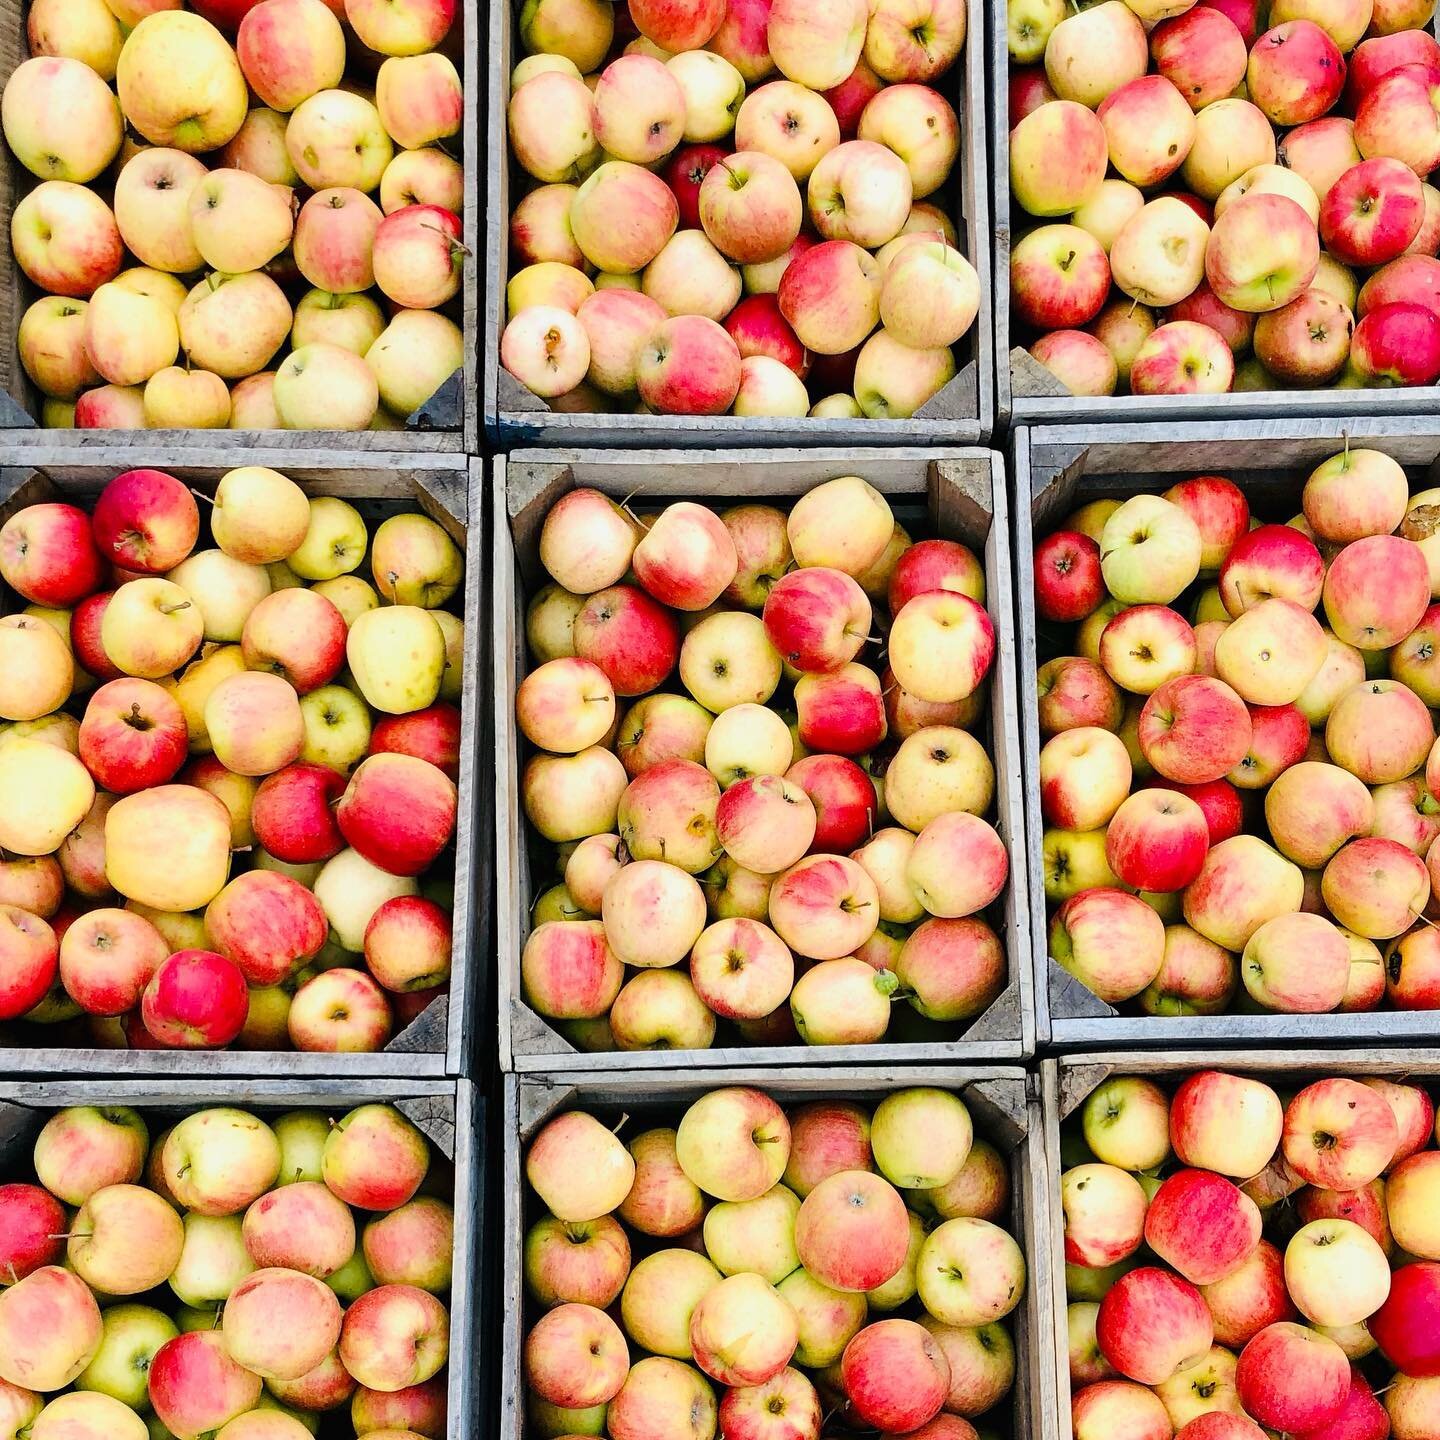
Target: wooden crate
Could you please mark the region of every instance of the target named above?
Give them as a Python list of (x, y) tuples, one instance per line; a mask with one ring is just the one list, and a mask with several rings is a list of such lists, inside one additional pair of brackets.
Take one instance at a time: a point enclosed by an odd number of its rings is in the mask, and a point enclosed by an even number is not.
[[(981, 451), (901, 451), (663, 452), (533, 452), (494, 460), (491, 500), (494, 512), (493, 675), (497, 878), (497, 975), (500, 1065), (506, 1070), (664, 1068), (679, 1058), (698, 1064), (794, 1065), (952, 1060), (1014, 1060), (1033, 1051), (1031, 976), (1026, 956), (1027, 924), (1009, 550), (1003, 472), (998, 455)], [(750, 499), (785, 503), (830, 477), (859, 472), (901, 508), (919, 509), (929, 532), (963, 540), (983, 556), (987, 577), (987, 606), (998, 636), (991, 691), (989, 748), (996, 772), (995, 824), (1011, 853), (1011, 883), (990, 913), (1006, 947), (1011, 979), (1007, 989), (957, 1038), (820, 1048), (801, 1046), (721, 1048), (701, 1051), (580, 1054), (522, 1000), (519, 963), (536, 889), (518, 790), (521, 743), (514, 720), (514, 693), (526, 670), (524, 603), (543, 575), (536, 552), (542, 518), (560, 496), (581, 485), (655, 504), (685, 496), (717, 506)]]
[(1059, 1183), (1062, 1170), (1061, 1125), (1093, 1091), (1112, 1076), (1141, 1075), (1163, 1086), (1178, 1084), (1188, 1073), (1215, 1069), (1251, 1075), (1282, 1089), (1294, 1089), (1312, 1081), (1340, 1074), (1429, 1082), (1440, 1076), (1440, 1050), (1368, 1048), (1341, 1052), (1249, 1048), (1161, 1053), (1125, 1051), (1073, 1055), (1041, 1061), (1038, 1076), (1044, 1128), (1044, 1179), (1035, 1184), (1045, 1195), (1044, 1217), (1049, 1229), (1036, 1252), (1047, 1256), (1051, 1272), (1047, 1296), (1054, 1303), (1041, 1343), (1046, 1360), (1054, 1365), (1052, 1379), (1058, 1423), (1050, 1433), (1054, 1440), (1068, 1440), (1071, 1390), (1068, 1366), (1065, 1261)]
[[(404, 431), (233, 431), (234, 443), (307, 451), (472, 452), (479, 449), (478, 336), (483, 263), (480, 257), (480, 114), (484, 74), (478, 53), (481, 7), (477, 0), (458, 0), (454, 25), (442, 48), (461, 75), (464, 105), (461, 132), (455, 140), (465, 172), (461, 238), (467, 252), (461, 292), (446, 308), (464, 332), (464, 365), (410, 418)], [(0, 248), (0, 427), (7, 443), (51, 445), (62, 434), (70, 444), (131, 444), (204, 449), (217, 443), (216, 432), (201, 430), (130, 431), (108, 430), (61, 432), (38, 429), (41, 397), (20, 365), (16, 344), (19, 324), (28, 306), (43, 293), (25, 278), (8, 245)], [(0, 89), (29, 54), (25, 15), (30, 0), (11, 0), (0, 9)], [(14, 207), (39, 181), (0, 142), (0, 232), (8, 237)], [(114, 166), (91, 184), (107, 199), (117, 170)], [(352, 56), (366, 55), (372, 67), (379, 61), (351, 38)], [(220, 164), (217, 152), (201, 157), (211, 166)], [(347, 66), (346, 83), (353, 77)]]
[(487, 132), (487, 206), (483, 377), (487, 438), (506, 449), (527, 445), (582, 447), (676, 446), (685, 448), (820, 445), (972, 445), (988, 441), (995, 423), (991, 237), (986, 171), (985, 0), (967, 0), (967, 39), (962, 57), (940, 85), (959, 117), (962, 149), (952, 190), (953, 214), (963, 250), (975, 267), (980, 283), (980, 308), (971, 331), (960, 343), (958, 375), (910, 420), (709, 417), (608, 413), (564, 413), (530, 392), (499, 365), (499, 339), (505, 325), (510, 217), (520, 175), (510, 164), (507, 125), (511, 70), (522, 56), (516, 31), (519, 0), (493, 0), (490, 9)]
[[(405, 1081), (264, 1079), (244, 1080), (205, 1078), (183, 1080), (43, 1081), (0, 1080), (0, 1182), (14, 1178), (17, 1167), (26, 1168), (34, 1138), (52, 1110), (71, 1106), (124, 1105), (171, 1122), (199, 1108), (232, 1105), (270, 1114), (301, 1108), (320, 1108), (339, 1118), (351, 1108), (369, 1103), (392, 1103), (425, 1134), (434, 1149), (454, 1164), (454, 1251), (450, 1309), (450, 1362), (446, 1371), (448, 1431), (453, 1440), (478, 1440), (490, 1431), (481, 1418), (488, 1409), (488, 1391), (474, 1356), (487, 1314), (480, 1282), (480, 1263), (489, 1248), (483, 1170), (490, 1147), (486, 1141), (486, 1105), (468, 1080)], [(151, 1123), (152, 1138), (160, 1126)]]
[(1291, 1044), (1325, 1040), (1389, 1043), (1420, 1042), (1436, 1034), (1437, 1017), (1430, 1013), (1387, 1010), (1352, 1014), (1286, 1015), (1278, 1014), (1177, 1017), (1121, 1016), (1049, 959), (1040, 847), (1043, 833), (1038, 780), (1039, 735), (1036, 682), (1038, 632), (1029, 562), (1035, 539), (1053, 529), (1070, 509), (1090, 498), (1164, 490), (1179, 479), (1203, 473), (1222, 474), (1242, 486), (1254, 507), (1280, 518), (1295, 513), (1302, 484), (1311, 469), (1349, 443), (1385, 451), (1407, 467), (1413, 488), (1440, 483), (1440, 419), (1380, 419), (1239, 421), (1154, 427), (1146, 425), (1018, 428), (1011, 440), (1016, 492), (1030, 500), (1016, 506), (1018, 652), (1025, 658), (1020, 675), (1031, 915), (1039, 1043), (1060, 1047), (1228, 1044)]
[(1011, 322), (1010, 261), (1013, 240), (1033, 225), (1067, 222), (1069, 216), (1034, 220), (1016, 206), (1013, 215), (1010, 188), (1008, 81), (1009, 61), (1003, 12), (996, 10), (990, 35), (990, 168), (994, 222), (994, 295), (997, 426), (1078, 423), (1231, 421), (1267, 417), (1310, 419), (1358, 414), (1401, 416), (1433, 412), (1435, 388), (1299, 389), (1229, 393), (1218, 395), (1088, 397), (1071, 395), (1052, 373), (1031, 357), (1018, 337), (1023, 326)]
[[(476, 1009), (484, 992), (478, 977), (488, 970), (491, 863), (475, 851), (475, 837), (486, 825), (486, 771), (477, 765), (482, 712), (475, 657), (462, 694), (462, 745), (455, 849), (454, 944), (449, 995), (436, 1000), (380, 1053), (367, 1054), (243, 1051), (112, 1050), (19, 1043), (43, 1037), (43, 1029), (32, 1025), (0, 1026), (0, 1073), (54, 1075), (124, 1071), (128, 1075), (245, 1075), (259, 1072), (319, 1076), (436, 1076), (468, 1074)], [(468, 637), (481, 635), (485, 624), (484, 517), (471, 526), (464, 457), (433, 456), (420, 468), (404, 455), (360, 454), (353, 456), (250, 447), (241, 452), (212, 436), (209, 449), (184, 449), (150, 451), (127, 445), (75, 449), (61, 446), (0, 448), (0, 524), (29, 504), (57, 498), (87, 506), (112, 477), (128, 468), (148, 465), (163, 469), (198, 489), (212, 492), (221, 475), (241, 462), (280, 469), (310, 494), (345, 497), (371, 521), (418, 508), (445, 527), (466, 554), (463, 614)], [(22, 609), (21, 599), (5, 589), (0, 595), (0, 613)]]
[(977, 1129), (1009, 1157), (1012, 1192), (1009, 1228), (1026, 1255), (1027, 1295), (1011, 1316), (1017, 1364), (1011, 1434), (1014, 1440), (1058, 1440), (1052, 1361), (1045, 1349), (1050, 1336), (1052, 1274), (1044, 1248), (1053, 1227), (1046, 1208), (1044, 1136), (1034, 1077), (1015, 1067), (897, 1066), (866, 1067), (825, 1066), (781, 1072), (762, 1069), (693, 1069), (647, 1072), (638, 1091), (633, 1080), (607, 1073), (505, 1076), (500, 1138), (503, 1185), (500, 1217), (502, 1282), (497, 1311), (505, 1316), (498, 1435), (501, 1440), (520, 1440), (525, 1432), (522, 1350), (524, 1331), (536, 1318), (523, 1284), (523, 1244), (527, 1227), (543, 1210), (525, 1188), (524, 1150), (549, 1117), (569, 1107), (596, 1112), (608, 1125), (628, 1114), (632, 1134), (654, 1124), (674, 1125), (687, 1106), (704, 1093), (723, 1086), (744, 1085), (762, 1089), (784, 1106), (825, 1099), (845, 1099), (873, 1105), (893, 1090), (914, 1086), (940, 1087), (962, 1095)]

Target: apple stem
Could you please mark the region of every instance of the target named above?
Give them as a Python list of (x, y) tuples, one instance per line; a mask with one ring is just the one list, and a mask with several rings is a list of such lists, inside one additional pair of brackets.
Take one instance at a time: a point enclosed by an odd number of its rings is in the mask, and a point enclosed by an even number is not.
[(628, 1112), (622, 1112), (621, 1116), (611, 1128), (611, 1133), (617, 1136), (629, 1119)]
[(162, 614), (170, 614), (186, 608), (190, 608), (192, 602), (189, 599), (184, 601), (171, 604), (162, 605), (158, 607)]
[(67, 1232), (59, 1234), (52, 1234), (46, 1237), (50, 1240), (68, 1240), (72, 1238), (88, 1239), (93, 1237), (93, 1232)]
[(1349, 466), (1350, 442), (1350, 435), (1348, 430), (1342, 432), (1342, 438), (1344, 445), (1343, 453), (1345, 461), (1344, 468), (1348, 470)]
[(216, 503), (213, 498), (193, 487), (189, 487), (192, 495), (198, 499), (203, 501), (213, 507)]

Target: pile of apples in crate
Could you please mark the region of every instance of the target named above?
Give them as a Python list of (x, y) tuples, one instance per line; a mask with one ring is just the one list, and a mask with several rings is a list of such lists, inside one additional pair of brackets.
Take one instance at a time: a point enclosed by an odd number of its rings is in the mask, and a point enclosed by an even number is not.
[(1434, 0), (1274, 0), (1119, 0), (1072, 11), (1060, 0), (1009, 0), (1011, 194), (1015, 205), (1011, 282), (1014, 312), (1034, 338), (1029, 351), (1074, 394), (1187, 394), (1287, 388), (1433, 385), (1440, 374), (1440, 193), (1427, 180), (1440, 162), (1440, 47), (1428, 29)]
[(1051, 956), (1104, 1000), (1161, 1015), (1212, 1014), (1235, 1008), (1290, 1013), (1440, 1008), (1440, 931), (1433, 922), (1440, 889), (1440, 753), (1430, 706), (1440, 705), (1436, 666), (1440, 619), (1440, 555), (1434, 535), (1439, 490), (1411, 494), (1404, 470), (1381, 451), (1349, 448), (1318, 466), (1303, 484), (1302, 512), (1286, 524), (1257, 524), (1240, 489), (1220, 476), (1185, 479), (1163, 494), (1090, 501), (1036, 546), (1035, 607), (1046, 624), (1039, 675), (1040, 781)]
[(54, 1112), (35, 1139), (32, 1180), (0, 1184), (0, 1425), (6, 1435), (45, 1440), (199, 1440), (309, 1440), (326, 1412), (348, 1410), (356, 1434), (383, 1440), (440, 1440), (444, 1436), (453, 1238), (452, 1186), (419, 1130), (390, 1105), (366, 1104), (339, 1118), (308, 1109), (266, 1119), (235, 1107), (197, 1110), (155, 1135), (140, 1112), (120, 1105)]
[[(252, 466), (227, 472), (206, 502), (211, 545), (203, 545), (197, 498), (177, 479), (159, 470), (130, 470), (107, 484), (90, 514), (64, 502), (25, 506), (0, 527), (0, 577), (29, 604), (0, 625), (0, 842), (0, 1021), (30, 1020), (23, 1039), (43, 1043), (58, 1022), (89, 1020), (63, 1042), (108, 1046), (375, 1051), (439, 993), (451, 970), (451, 893), (437, 868), (456, 825), (463, 621), (442, 609), (462, 581), (462, 553), (441, 526), (422, 514), (392, 515), (373, 532), (348, 502), (307, 494), (279, 472)], [(356, 573), (368, 554), (374, 585)]]
[[(735, 1023), (746, 1043), (848, 1044), (881, 1041), (902, 997), (925, 1019), (953, 1025), (979, 1014), (1005, 985), (1006, 955), (984, 914), (1008, 882), (1008, 850), (985, 816), (994, 798), (993, 762), (976, 735), (995, 647), (982, 567), (967, 546), (943, 538), (912, 543), (881, 494), (853, 475), (817, 485), (786, 513), (758, 503), (716, 512), (686, 501), (640, 519), (598, 490), (572, 490), (544, 518), (539, 557), (553, 580), (530, 601), (526, 632), (537, 666), (517, 688), (518, 726), (538, 751), (523, 768), (523, 806), (531, 825), (553, 847), (563, 881), (539, 897), (520, 966), (526, 1002), (584, 1049), (705, 1048), (715, 1042), (717, 1019)], [(860, 660), (883, 629), (887, 668)]]
[(520, 171), (537, 183), (516, 203), (510, 224), (512, 263), (501, 363), (530, 390), (572, 412), (614, 409), (692, 415), (907, 418), (935, 395), (957, 372), (953, 349), (974, 323), (980, 296), (976, 272), (960, 251), (941, 197), (962, 145), (961, 122), (940, 89), (966, 42), (966, 0), (629, 0), (528, 0), (519, 13), (516, 34), (528, 52), (510, 79), (509, 146)]
[(978, 1440), (970, 1419), (994, 1411), (1011, 1392), (1016, 1354), (1004, 1320), (1023, 1299), (1027, 1271), (1021, 1249), (1002, 1225), (1010, 1203), (1007, 1163), (990, 1143), (975, 1136), (965, 1103), (947, 1090), (898, 1090), (870, 1110), (845, 1101), (816, 1101), (786, 1112), (763, 1091), (738, 1087), (711, 1091), (686, 1109), (676, 1128), (650, 1128), (624, 1144), (603, 1123), (583, 1110), (563, 1113), (538, 1133), (526, 1157), (526, 1179), (548, 1212), (531, 1224), (524, 1245), (526, 1287), (543, 1312), (526, 1333), (523, 1364), (531, 1435), (607, 1435), (615, 1440), (681, 1435), (700, 1440), (816, 1440), (823, 1428), (915, 1435), (920, 1440)]
[(1172, 1094), (1140, 1076), (1109, 1079), (1091, 1094), (1061, 1146), (1071, 1164), (1062, 1177), (1073, 1436), (1081, 1440), (1249, 1440), (1280, 1434), (1306, 1440), (1434, 1440), (1440, 1429), (1440, 1164), (1431, 1098), (1416, 1084), (1332, 1077), (1306, 1085), (1285, 1102), (1269, 1084), (1249, 1076), (1207, 1070), (1185, 1079)]
[(12, 72), (3, 91), (3, 130), (10, 151), (41, 182), (14, 203), (11, 249), (24, 275), (44, 294), (25, 311), (17, 334), (20, 362), (44, 398), (42, 424), (83, 428), (396, 429), (463, 363), (462, 331), (442, 311), (461, 285), (462, 169), (444, 147), (457, 145), (463, 108), (460, 80), (452, 60), (437, 51), (451, 33), (455, 0), (195, 0), (191, 11), (179, 0), (33, 0), (28, 11), (29, 58)]

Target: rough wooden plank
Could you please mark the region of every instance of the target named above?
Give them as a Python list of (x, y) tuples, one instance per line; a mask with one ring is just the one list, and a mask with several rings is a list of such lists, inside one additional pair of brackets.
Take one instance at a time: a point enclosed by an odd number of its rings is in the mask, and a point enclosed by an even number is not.
[(923, 503), (939, 533), (962, 540), (982, 555), (987, 577), (987, 606), (996, 626), (997, 648), (990, 689), (990, 746), (995, 768), (995, 824), (1011, 856), (1012, 873), (996, 924), (1004, 942), (1014, 993), (996, 1012), (962, 1031), (930, 1039), (827, 1048), (824, 1063), (849, 1064), (908, 1059), (1018, 1058), (1034, 1049), (1035, 1025), (1018, 698), (1007, 499), (1003, 468), (991, 452), (903, 450), (675, 453), (663, 451), (537, 451), (494, 461), (492, 506), (495, 528), (494, 614), (495, 834), (498, 870), (496, 944), (500, 1062), (506, 1070), (663, 1069), (677, 1064), (677, 1055), (702, 1063), (745, 1063), (769, 1066), (813, 1064), (822, 1058), (810, 1047), (720, 1048), (706, 1051), (581, 1054), (550, 1025), (523, 1006), (518, 967), (534, 894), (526, 870), (529, 837), (520, 813), (517, 778), (521, 750), (513, 713), (514, 695), (525, 665), (522, 590), (542, 582), (536, 553), (540, 523), (554, 500), (576, 485), (593, 486), (615, 496), (693, 497), (718, 506), (754, 495), (782, 503), (839, 474), (858, 473), (898, 502)]
[(525, 1433), (522, 1351), (525, 1329), (535, 1320), (524, 1290), (522, 1253), (526, 1222), (536, 1212), (523, 1178), (524, 1147), (545, 1121), (566, 1107), (589, 1109), (609, 1123), (628, 1113), (626, 1134), (655, 1123), (674, 1123), (684, 1106), (705, 1092), (725, 1085), (751, 1085), (763, 1090), (787, 1107), (810, 1099), (843, 1098), (875, 1103), (891, 1090), (917, 1085), (934, 1085), (960, 1093), (971, 1109), (977, 1132), (994, 1141), (1008, 1157), (1012, 1192), (1008, 1225), (1027, 1257), (1026, 1295), (1008, 1320), (1014, 1332), (1017, 1370), (1012, 1402), (1015, 1440), (1059, 1440), (1052, 1357), (1044, 1341), (1054, 1335), (1052, 1279), (1048, 1262), (1052, 1226), (1046, 1201), (1043, 1115), (1039, 1095), (1020, 1068), (959, 1066), (822, 1066), (785, 1073), (753, 1068), (672, 1070), (646, 1076), (642, 1090), (624, 1076), (595, 1072), (567, 1076), (559, 1086), (541, 1077), (505, 1076), (502, 1119), (503, 1203), (502, 1279), (496, 1313), (503, 1318), (498, 1437), (519, 1440)]
[(976, 323), (961, 345), (958, 376), (917, 415), (905, 421), (677, 417), (610, 413), (565, 413), (524, 390), (499, 364), (499, 341), (505, 322), (510, 212), (522, 177), (511, 171), (506, 122), (510, 74), (517, 58), (513, 0), (494, 0), (490, 7), (485, 149), (487, 163), (485, 289), (480, 375), (486, 432), (491, 442), (509, 449), (533, 445), (600, 447), (660, 445), (682, 448), (783, 446), (801, 444), (882, 446), (925, 444), (970, 445), (987, 441), (995, 426), (995, 328), (991, 311), (995, 292), (986, 132), (986, 9), (984, 0), (967, 0), (967, 39), (963, 55), (944, 82), (960, 123), (961, 151), (953, 185), (953, 215), (981, 287)]

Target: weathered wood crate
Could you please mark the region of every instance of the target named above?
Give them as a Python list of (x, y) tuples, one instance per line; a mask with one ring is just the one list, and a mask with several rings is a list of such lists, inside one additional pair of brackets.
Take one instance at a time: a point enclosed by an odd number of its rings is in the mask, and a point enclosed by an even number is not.
[(962, 1096), (977, 1131), (1010, 1159), (1011, 1208), (1007, 1227), (1019, 1243), (1027, 1261), (1027, 1294), (1010, 1318), (1017, 1362), (1010, 1433), (1014, 1440), (1058, 1440), (1050, 1327), (1053, 1276), (1045, 1248), (1053, 1227), (1047, 1208), (1043, 1125), (1034, 1077), (1015, 1067), (895, 1066), (852, 1067), (820, 1065), (784, 1072), (762, 1069), (693, 1069), (646, 1072), (638, 1094), (633, 1077), (581, 1072), (561, 1076), (509, 1075), (504, 1078), (500, 1140), (503, 1190), (499, 1216), (502, 1276), (497, 1313), (504, 1316), (498, 1436), (503, 1440), (520, 1440), (526, 1432), (522, 1351), (524, 1335), (538, 1315), (523, 1286), (523, 1247), (526, 1229), (544, 1211), (525, 1186), (524, 1151), (551, 1116), (568, 1109), (584, 1109), (610, 1126), (626, 1114), (632, 1134), (655, 1125), (675, 1125), (688, 1105), (713, 1088), (741, 1085), (761, 1089), (784, 1107), (826, 1099), (845, 1099), (873, 1106), (891, 1091), (912, 1086), (940, 1087)]
[(1358, 414), (1398, 416), (1434, 412), (1435, 388), (1300, 389), (1228, 393), (1220, 395), (1087, 397), (1071, 395), (1052, 373), (1032, 358), (1024, 347), (1020, 324), (1012, 324), (1009, 274), (1012, 243), (1031, 226), (1050, 222), (1032, 219), (1011, 200), (1010, 181), (1008, 76), (1010, 63), (1003, 12), (995, 12), (990, 33), (989, 139), (994, 241), (993, 256), (997, 426), (1069, 423), (1190, 422), (1208, 419), (1225, 421), (1264, 417), (1317, 418)]
[(958, 375), (910, 420), (710, 417), (601, 413), (567, 413), (531, 393), (499, 365), (499, 341), (506, 322), (506, 287), (509, 276), (509, 220), (525, 176), (510, 164), (507, 125), (511, 70), (523, 55), (517, 36), (518, 0), (492, 0), (489, 19), (486, 139), (485, 303), (482, 376), (486, 429), (489, 440), (505, 449), (522, 445), (582, 447), (678, 446), (686, 448), (821, 445), (974, 445), (988, 440), (995, 423), (992, 241), (986, 173), (986, 7), (982, 0), (967, 0), (967, 37), (962, 57), (938, 85), (959, 116), (962, 148), (955, 174), (945, 189), (963, 249), (978, 274), (982, 300), (973, 328), (958, 346)]
[(123, 1105), (139, 1110), (151, 1123), (151, 1133), (195, 1110), (212, 1106), (252, 1108), (263, 1116), (304, 1108), (322, 1109), (338, 1119), (351, 1109), (369, 1103), (391, 1103), (425, 1134), (434, 1153), (453, 1166), (454, 1241), (447, 1390), (448, 1434), (456, 1440), (476, 1440), (490, 1433), (488, 1381), (480, 1361), (480, 1335), (489, 1319), (481, 1277), (482, 1259), (493, 1245), (486, 1228), (487, 1194), (483, 1176), (490, 1149), (486, 1127), (487, 1105), (468, 1080), (413, 1081), (268, 1079), (246, 1080), (207, 1077), (181, 1080), (0, 1080), (0, 1184), (27, 1169), (34, 1138), (53, 1110), (73, 1106)]
[[(684, 1064), (790, 1065), (1015, 1060), (1034, 1051), (1026, 894), (1006, 489), (999, 455), (987, 451), (845, 450), (754, 452), (527, 452), (493, 460), (490, 502), (494, 513), (493, 670), (497, 884), (496, 942), (500, 1064), (503, 1070), (648, 1069)], [(514, 720), (515, 691), (527, 671), (524, 618), (527, 597), (542, 581), (537, 541), (543, 518), (556, 499), (580, 485), (650, 506), (685, 497), (718, 507), (750, 499), (786, 504), (825, 479), (856, 472), (886, 494), (907, 529), (964, 541), (983, 559), (987, 578), (986, 604), (998, 634), (985, 741), (996, 770), (995, 824), (1011, 855), (1011, 876), (1006, 891), (988, 914), (1007, 951), (1010, 984), (962, 1034), (919, 1019), (916, 1039), (841, 1047), (726, 1047), (707, 1050), (589, 1054), (578, 1052), (521, 998), (520, 961), (533, 900), (544, 887), (532, 872), (529, 838), (518, 791), (523, 744)]]
[[(475, 850), (476, 835), (487, 829), (488, 773), (478, 765), (479, 737), (484, 724), (479, 668), (484, 662), (479, 637), (486, 623), (484, 515), (470, 525), (467, 478), (463, 456), (433, 456), (418, 467), (408, 456), (361, 453), (350, 456), (295, 450), (237, 449), (225, 438), (211, 435), (208, 448), (144, 450), (124, 444), (78, 450), (61, 446), (0, 448), (0, 524), (27, 505), (60, 498), (87, 507), (109, 480), (126, 469), (147, 465), (163, 469), (199, 490), (212, 492), (221, 475), (241, 462), (279, 469), (310, 494), (345, 497), (373, 524), (395, 513), (421, 510), (443, 526), (465, 553), (465, 584), (450, 606), (464, 617), (468, 666), (462, 699), (462, 746), (454, 859), (453, 957), (449, 994), (436, 1000), (380, 1052), (369, 1054), (242, 1051), (111, 1050), (86, 1047), (84, 1033), (20, 1023), (0, 1027), (0, 1074), (252, 1075), (257, 1073), (320, 1076), (439, 1076), (469, 1074), (472, 1036), (488, 970), (491, 860)], [(0, 586), (0, 614), (24, 608), (19, 596)]]
[[(442, 47), (461, 75), (464, 103), (461, 132), (452, 142), (465, 169), (461, 240), (467, 252), (460, 295), (444, 309), (464, 330), (464, 365), (412, 416), (403, 431), (226, 431), (236, 445), (263, 445), (302, 451), (452, 452), (469, 453), (479, 448), (478, 331), (483, 286), (480, 225), (481, 167), (480, 118), (485, 75), (479, 54), (482, 8), (478, 0), (458, 0), (454, 24)], [(16, 345), (19, 325), (27, 307), (42, 293), (24, 276), (8, 244), (0, 247), (0, 424), (6, 443), (51, 444), (58, 439), (81, 446), (131, 444), (204, 449), (217, 443), (216, 432), (201, 430), (130, 431), (110, 430), (59, 432), (38, 429), (41, 398), (21, 366)], [(12, 0), (0, 9), (0, 89), (29, 54), (26, 25), (29, 0)], [(8, 237), (14, 207), (39, 181), (0, 142), (0, 233)], [(355, 44), (345, 80), (373, 84), (373, 76), (354, 69), (355, 57), (371, 54)], [(115, 167), (91, 184), (107, 199)], [(219, 164), (218, 157), (206, 156), (207, 164)]]
[(1367, 1013), (1302, 1015), (1232, 1013), (1215, 1016), (1159, 1017), (1119, 1014), (1056, 965), (1048, 954), (1038, 763), (1040, 744), (1035, 671), (1041, 659), (1031, 568), (1035, 540), (1056, 527), (1070, 510), (1089, 499), (1164, 490), (1183, 477), (1218, 473), (1238, 483), (1262, 517), (1283, 519), (1299, 510), (1299, 493), (1310, 470), (1347, 444), (1381, 450), (1405, 465), (1414, 489), (1437, 483), (1440, 472), (1440, 420), (1384, 418), (1300, 419), (1191, 424), (1020, 428), (1012, 435), (1011, 452), (1016, 493), (1017, 625), (1024, 760), (1031, 917), (1039, 1044), (1059, 1047), (1296, 1044), (1324, 1041), (1387, 1043), (1421, 1042), (1436, 1035), (1437, 1017), (1430, 1012), (1382, 1010)]
[(1060, 1198), (1060, 1177), (1066, 1165), (1062, 1157), (1061, 1126), (1101, 1084), (1114, 1077), (1139, 1075), (1169, 1089), (1196, 1071), (1219, 1070), (1252, 1076), (1288, 1093), (1312, 1081), (1339, 1075), (1356, 1077), (1377, 1076), (1399, 1081), (1423, 1082), (1432, 1088), (1440, 1072), (1440, 1051), (1376, 1048), (1335, 1051), (1255, 1048), (1158, 1053), (1119, 1050), (1071, 1055), (1041, 1061), (1037, 1077), (1043, 1116), (1044, 1142), (1043, 1175), (1036, 1176), (1035, 1187), (1045, 1193), (1044, 1217), (1050, 1232), (1041, 1237), (1036, 1254), (1045, 1256), (1051, 1271), (1047, 1295), (1055, 1307), (1045, 1321), (1041, 1344), (1046, 1363), (1051, 1364), (1056, 1423), (1049, 1433), (1057, 1440), (1070, 1438), (1071, 1385), (1068, 1364), (1064, 1221)]

